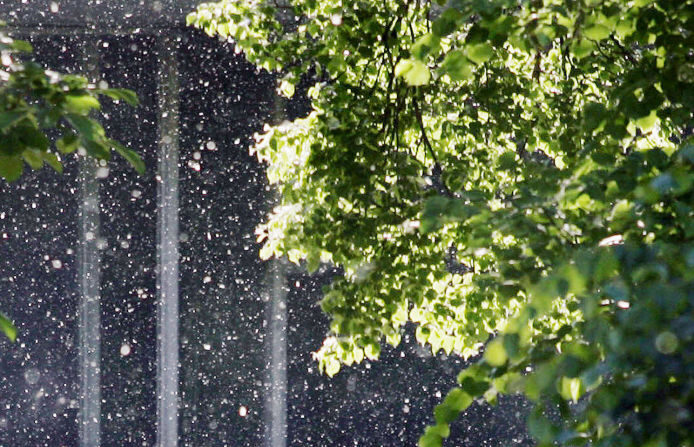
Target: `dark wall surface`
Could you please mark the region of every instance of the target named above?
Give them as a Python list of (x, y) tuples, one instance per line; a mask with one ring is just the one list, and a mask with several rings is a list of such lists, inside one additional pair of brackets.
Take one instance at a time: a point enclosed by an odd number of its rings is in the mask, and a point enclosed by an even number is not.
[[(263, 415), (264, 383), (267, 357), (264, 348), (266, 331), (265, 304), (262, 298), (265, 279), (265, 265), (259, 261), (254, 229), (267, 210), (266, 185), (262, 168), (247, 152), (254, 132), (259, 131), (272, 113), (274, 102), (274, 81), (268, 74), (258, 72), (230, 49), (195, 32), (187, 32), (182, 39), (179, 53), (181, 95), (180, 226), (183, 237), (181, 243), (181, 383), (182, 387), (181, 434), (182, 446), (209, 445), (213, 446), (262, 445), (264, 429)], [(244, 418), (238, 414), (241, 407), (248, 409)]]

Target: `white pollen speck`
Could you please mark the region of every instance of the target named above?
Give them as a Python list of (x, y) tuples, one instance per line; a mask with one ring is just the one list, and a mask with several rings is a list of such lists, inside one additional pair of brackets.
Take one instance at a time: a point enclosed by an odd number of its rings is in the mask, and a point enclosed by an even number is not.
[(58, 259), (54, 259), (53, 261), (52, 259), (52, 264), (53, 268), (58, 269), (62, 268), (62, 261)]
[(51, 2), (50, 6), (50, 10), (52, 13), (56, 13), (59, 11), (59, 7), (58, 3), (54, 2)]
[(104, 178), (108, 177), (109, 173), (109, 169), (105, 167), (99, 167), (96, 172), (96, 177), (99, 178)]
[(127, 344), (123, 344), (120, 349), (120, 352), (121, 356), (128, 356), (131, 352), (131, 347)]
[(204, 350), (208, 351), (211, 350), (211, 345), (207, 343), (203, 344), (203, 346)]
[(248, 409), (244, 406), (242, 406), (244, 405), (240, 406), (238, 412), (239, 416), (244, 417), (246, 417), (248, 413)]
[(208, 141), (206, 144), (206, 148), (209, 150), (216, 150), (217, 148), (217, 146), (215, 142), (213, 141)]
[(25, 380), (28, 384), (33, 385), (37, 383), (39, 381), (40, 377), (40, 372), (35, 368), (29, 368), (24, 372), (24, 376)]

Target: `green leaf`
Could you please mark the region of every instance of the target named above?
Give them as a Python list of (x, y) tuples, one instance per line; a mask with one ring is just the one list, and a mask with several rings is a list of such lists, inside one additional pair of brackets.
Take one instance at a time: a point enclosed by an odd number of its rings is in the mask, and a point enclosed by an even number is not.
[(606, 107), (601, 103), (590, 102), (585, 106), (584, 115), (584, 125), (587, 131), (591, 132), (597, 128), (603, 122), (607, 115)]
[(448, 53), (443, 61), (442, 68), (454, 81), (460, 81), (471, 80), (473, 77), (473, 65), (461, 50), (455, 50)]
[(79, 146), (79, 137), (75, 134), (71, 132), (67, 132), (60, 138), (56, 142), (56, 146), (58, 150), (62, 153), (67, 154), (74, 152)]
[(634, 124), (640, 128), (645, 131), (652, 129), (654, 125), (658, 122), (658, 118), (656, 110), (652, 110), (649, 115), (638, 119), (634, 120)]
[(87, 115), (92, 110), (100, 108), (100, 103), (96, 98), (88, 94), (75, 95), (73, 94), (69, 94), (65, 96), (65, 103), (67, 111), (71, 113), (75, 113), (83, 115)]
[(432, 26), (432, 30), (434, 34), (440, 37), (444, 37), (447, 36), (457, 29), (457, 21), (463, 17), (461, 13), (454, 8), (448, 8), (433, 22)]
[(141, 175), (145, 174), (146, 167), (143, 161), (139, 155), (134, 151), (125, 147), (116, 141), (109, 139), (108, 141), (111, 145), (114, 150), (127, 160), (136, 171)]
[(403, 77), (405, 73), (411, 70), (413, 66), (413, 61), (410, 59), (404, 59), (399, 61), (394, 70), (394, 75), (397, 77)]
[(432, 426), (427, 427), (427, 431), (436, 435), (442, 438), (446, 438), (451, 435), (450, 434), (450, 428), (447, 424), (439, 423), (438, 425)]
[(326, 361), (325, 370), (326, 374), (330, 377), (332, 377), (338, 373), (340, 371), (341, 367), (340, 363), (337, 359), (333, 357), (329, 357)]
[(435, 433), (428, 432), (421, 436), (418, 442), (418, 447), (441, 447), (442, 445), (443, 438)]
[(593, 40), (597, 40), (597, 41), (606, 39), (611, 33), (610, 29), (604, 25), (600, 24), (593, 24), (593, 25), (583, 30), (583, 34), (588, 38)]
[(587, 56), (591, 54), (591, 52), (595, 49), (595, 45), (590, 41), (586, 39), (582, 39), (576, 40), (572, 43), (572, 49), (573, 53), (576, 57), (580, 59)]
[(22, 111), (2, 111), (0, 114), (0, 131), (4, 131), (17, 123), (27, 116), (27, 113)]
[(0, 156), (0, 177), (5, 178), (8, 182), (12, 182), (18, 179), (21, 175), (23, 171), (23, 166), (24, 164), (22, 160), (19, 156)]
[(467, 55), (470, 60), (477, 64), (481, 64), (488, 61), (492, 57), (494, 53), (493, 47), (488, 43), (478, 43), (480, 44), (469, 45), (466, 49)]
[(465, 377), (460, 381), (461, 389), (468, 394), (473, 397), (478, 397), (484, 394), (490, 387), (490, 382), (477, 380), (471, 377)]
[(575, 404), (581, 396), (583, 392), (583, 388), (581, 379), (577, 378), (562, 377), (559, 382), (559, 391), (561, 396), (566, 400), (572, 400)]
[(294, 84), (286, 80), (282, 80), (279, 89), (283, 96), (287, 98), (292, 98), (295, 92), (295, 88)]
[(19, 139), (23, 142), (26, 147), (32, 148), (41, 151), (46, 151), (49, 145), (49, 141), (45, 134), (41, 130), (34, 126), (26, 126), (22, 125), (15, 128), (16, 131), (19, 132)]
[(2, 313), (0, 311), (0, 329), (7, 337), (12, 342), (16, 341), (17, 335), (17, 330), (11, 320)]
[(89, 155), (100, 160), (110, 160), (110, 149), (105, 143), (100, 140), (95, 140), (83, 138), (82, 140), (82, 144), (86, 150), (88, 155)]
[(414, 58), (419, 60), (423, 60), (430, 54), (437, 53), (440, 49), (440, 38), (433, 34), (429, 33), (419, 38), (414, 44), (411, 49), (411, 53)]
[(489, 342), (484, 352), (484, 359), (492, 366), (497, 367), (502, 366), (507, 362), (508, 356), (501, 340), (499, 339), (495, 339)]
[(98, 89), (94, 91), (99, 94), (105, 95), (115, 100), (123, 100), (128, 104), (132, 106), (136, 106), (139, 104), (139, 100), (137, 94), (131, 90), (126, 89), (112, 88), (107, 89)]
[(403, 77), (406, 83), (411, 86), (420, 86), (428, 84), (431, 75), (427, 65), (418, 60), (407, 59), (409, 60), (401, 60), (395, 68), (395, 75), (398, 76)]
[(41, 151), (30, 149), (26, 149), (22, 154), (25, 161), (30, 165), (32, 169), (40, 169), (43, 167), (44, 159)]
[(63, 172), (63, 166), (56, 154), (49, 152), (43, 152), (42, 154), (44, 161), (56, 171), (56, 172), (61, 173)]
[(542, 408), (536, 408), (531, 414), (528, 419), (528, 429), (532, 436), (542, 443), (545, 444), (549, 444), (553, 442), (556, 433), (556, 429), (546, 416), (543, 413)]
[(532, 400), (539, 400), (543, 393), (552, 385), (555, 378), (555, 370), (552, 364), (544, 364), (540, 366), (533, 372), (527, 378), (524, 391), (527, 397)]
[(364, 348), (364, 352), (367, 358), (371, 360), (377, 360), (380, 354), (381, 348), (379, 344), (377, 343), (370, 343)]
[(451, 390), (445, 398), (444, 403), (456, 411), (461, 412), (468, 408), (473, 402), (473, 397), (462, 389), (457, 387)]
[(82, 136), (88, 140), (99, 140), (104, 137), (105, 133), (103, 127), (95, 121), (87, 117), (76, 114), (70, 113), (65, 116), (73, 126)]
[(32, 45), (28, 42), (23, 40), (13, 40), (13, 41), (10, 45), (14, 50), (23, 52), (30, 53), (34, 50), (33, 49)]

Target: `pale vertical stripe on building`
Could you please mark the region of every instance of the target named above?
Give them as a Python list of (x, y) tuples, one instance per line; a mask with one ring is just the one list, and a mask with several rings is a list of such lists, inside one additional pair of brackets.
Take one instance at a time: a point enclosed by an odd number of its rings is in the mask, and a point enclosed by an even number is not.
[(179, 295), (178, 290), (179, 268), (179, 226), (178, 173), (179, 131), (179, 93), (178, 70), (176, 54), (177, 36), (165, 36), (158, 40), (158, 123), (159, 129), (158, 140), (158, 223), (157, 227), (158, 249), (157, 261), (158, 267), (157, 287), (158, 291), (157, 324), (157, 446), (162, 447), (175, 447), (178, 442), (179, 337)]
[(287, 299), (286, 269), (283, 260), (273, 260), (269, 265), (267, 282), (269, 287), (268, 294), (269, 301), (268, 308), (269, 332), (268, 336), (269, 344), (269, 391), (266, 406), (269, 417), (266, 423), (267, 436), (266, 437), (267, 447), (285, 447), (287, 432)]
[[(79, 302), (79, 352), (80, 374), (80, 402), (79, 425), (80, 447), (99, 447), (101, 434), (101, 359), (100, 272), (101, 257), (98, 245), (100, 234), (99, 181), (96, 175), (97, 163), (92, 157), (80, 156), (79, 250), (78, 254)], [(96, 43), (93, 39), (85, 39), (83, 49), (83, 57), (86, 67), (82, 68), (83, 72), (88, 73), (91, 81), (98, 77), (98, 68), (99, 58)]]

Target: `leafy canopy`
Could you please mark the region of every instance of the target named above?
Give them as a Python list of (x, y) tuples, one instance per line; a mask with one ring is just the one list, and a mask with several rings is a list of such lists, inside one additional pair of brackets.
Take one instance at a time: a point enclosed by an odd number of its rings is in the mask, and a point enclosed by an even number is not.
[[(122, 156), (141, 174), (145, 172), (145, 166), (138, 154), (107, 136), (102, 126), (91, 115), (100, 108), (99, 96), (103, 95), (115, 100), (121, 100), (133, 106), (137, 105), (138, 99), (135, 93), (129, 90), (113, 88), (99, 88), (89, 84), (86, 78), (74, 75), (66, 75), (45, 69), (35, 62), (15, 60), (18, 53), (31, 53), (33, 47), (26, 41), (12, 39), (0, 29), (0, 177), (9, 182), (19, 179), (23, 172), (25, 164), (34, 169), (40, 169), (46, 164), (61, 174), (63, 169), (61, 156), (80, 150), (86, 155), (102, 160), (109, 160), (113, 149)], [(9, 318), (0, 312), (0, 331), (13, 341), (17, 338), (17, 331)], [(58, 135), (53, 148), (48, 137), (48, 131)]]
[[(0, 176), (10, 182), (19, 178), (23, 172), (25, 163), (33, 169), (41, 169), (46, 163), (58, 172), (62, 172), (61, 154), (69, 154), (82, 147), (86, 154), (100, 160), (109, 160), (112, 149), (119, 153), (140, 173), (144, 172), (144, 164), (137, 154), (114, 140), (107, 137), (103, 128), (90, 114), (100, 108), (99, 96), (104, 95), (116, 100), (122, 100), (131, 105), (137, 105), (138, 99), (134, 92), (125, 89), (99, 88), (89, 84), (86, 78), (74, 75), (66, 75), (42, 68), (39, 64), (31, 61), (15, 61), (17, 52), (30, 53), (33, 47), (27, 42), (13, 39), (0, 32), (0, 51), (2, 55), (2, 64), (0, 68)], [(55, 128), (59, 135), (53, 150), (46, 132)]]
[[(494, 402), (498, 393), (521, 392), (538, 403), (527, 424), (540, 445), (597, 445), (601, 446), (694, 445), (694, 164), (694, 59), (694, 3), (690, 0), (488, 0), (412, 1), (226, 0), (202, 5), (188, 17), (188, 23), (233, 42), (257, 66), (280, 73), (278, 92), (291, 97), (299, 80), (309, 78), (312, 110), (305, 118), (268, 127), (251, 150), (268, 165), (267, 176), (281, 192), (281, 202), (257, 230), (263, 257), (284, 256), (313, 270), (323, 261), (342, 267), (343, 274), (326, 289), (321, 307), (332, 317), (332, 332), (316, 355), (321, 369), (331, 376), (347, 365), (378, 356), (382, 339), (396, 346), (407, 321), (417, 323), (416, 339), (437, 351), (471, 357), (487, 344), (483, 356), (459, 375), (459, 384), (435, 410), (435, 422), (420, 439), (421, 447), (440, 446), (456, 416), (479, 397)], [(561, 417), (548, 419), (547, 405), (557, 408)]]

